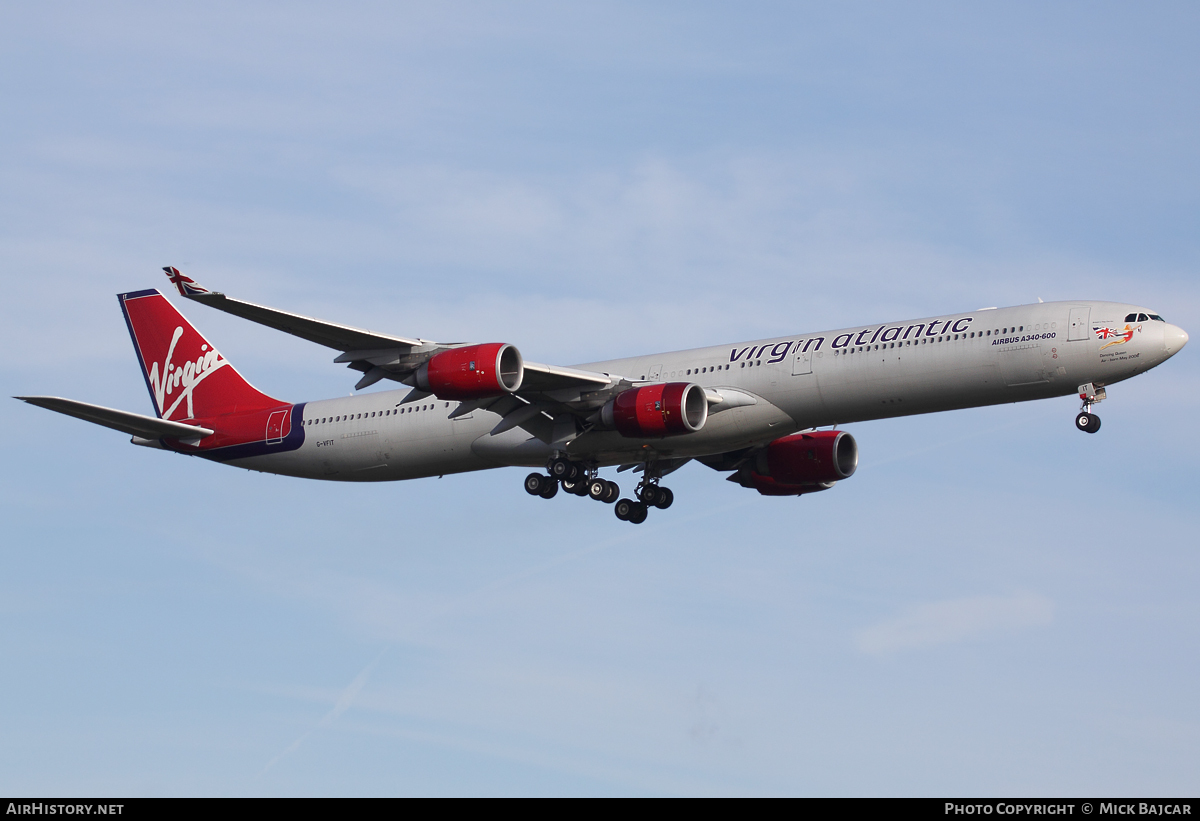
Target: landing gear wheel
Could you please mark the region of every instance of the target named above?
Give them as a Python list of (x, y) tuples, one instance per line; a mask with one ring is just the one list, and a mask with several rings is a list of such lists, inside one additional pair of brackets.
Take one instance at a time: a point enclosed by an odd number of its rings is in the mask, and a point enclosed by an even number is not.
[(664, 510), (670, 507), (673, 502), (673, 492), (668, 488), (659, 487), (658, 492), (658, 498), (654, 504), (658, 508)]
[(621, 499), (616, 502), (614, 511), (617, 518), (623, 521), (629, 521), (635, 524), (639, 524), (645, 521), (647, 517), (647, 505), (630, 499)]
[(621, 499), (615, 504), (614, 511), (615, 515), (619, 520), (626, 521), (630, 520), (630, 515), (634, 507), (637, 503), (629, 499)]
[(559, 483), (551, 477), (544, 477), (544, 484), (543, 488), (539, 494), (543, 499), (550, 499), (557, 495), (559, 488)]
[(541, 495), (544, 488), (544, 483), (550, 481), (548, 477), (542, 475), (537, 473), (531, 473), (524, 479), (524, 487), (527, 493), (531, 495)]
[(568, 493), (579, 496), (584, 496), (588, 494), (588, 482), (582, 478), (566, 480), (562, 480), (562, 489)]
[(607, 491), (601, 499), (604, 503), (611, 504), (617, 501), (621, 493), (619, 485), (615, 482), (607, 481)]
[(1097, 415), (1086, 412), (1082, 412), (1076, 416), (1076, 425), (1079, 430), (1089, 433), (1095, 433), (1100, 429), (1101, 421)]
[(568, 480), (573, 479), (580, 475), (581, 471), (581, 467), (576, 463), (561, 457), (552, 460), (548, 466), (548, 471), (553, 478), (559, 480), (567, 479)]
[(658, 487), (654, 485), (645, 485), (637, 491), (637, 495), (640, 501), (649, 506), (656, 505), (660, 494)]
[(587, 486), (587, 492), (590, 498), (599, 501), (603, 501), (609, 492), (609, 482), (598, 477), (591, 480)]

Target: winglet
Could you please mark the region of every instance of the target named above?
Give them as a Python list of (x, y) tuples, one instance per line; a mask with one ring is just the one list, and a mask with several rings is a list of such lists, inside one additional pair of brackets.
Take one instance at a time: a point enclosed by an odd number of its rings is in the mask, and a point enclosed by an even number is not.
[(171, 266), (164, 266), (163, 270), (167, 275), (170, 280), (177, 288), (181, 296), (188, 297), (211, 293), (210, 291), (197, 283), (192, 279), (181, 273), (178, 269)]

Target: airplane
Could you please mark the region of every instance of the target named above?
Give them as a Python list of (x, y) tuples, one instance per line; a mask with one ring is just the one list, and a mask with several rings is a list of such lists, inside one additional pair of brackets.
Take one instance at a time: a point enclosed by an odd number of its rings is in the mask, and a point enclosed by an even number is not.
[[(1155, 367), (1177, 353), (1189, 341), (1186, 332), (1142, 306), (1096, 301), (1049, 302), (860, 326), (564, 367), (527, 361), (511, 343), (445, 343), (368, 331), (245, 302), (205, 288), (173, 267), (163, 268), (181, 297), (339, 351), (333, 361), (361, 373), (356, 392), (387, 378), (406, 387), (296, 404), (260, 393), (156, 288), (117, 295), (155, 409), (154, 417), (46, 395), (14, 398), (129, 434), (133, 444), (187, 454), (261, 472), (335, 481), (393, 481), (512, 466), (543, 468), (524, 479), (527, 493), (549, 499), (562, 491), (613, 505), (618, 520), (643, 523), (650, 508), (667, 509), (675, 496), (660, 480), (692, 459), (727, 475), (728, 480), (766, 496), (798, 496), (824, 491), (856, 473), (859, 447), (844, 425), (863, 421), (1078, 394), (1077, 429), (1093, 435), (1101, 426), (1092, 406), (1106, 398), (1106, 388)], [(612, 467), (641, 474), (631, 499), (598, 471)]]

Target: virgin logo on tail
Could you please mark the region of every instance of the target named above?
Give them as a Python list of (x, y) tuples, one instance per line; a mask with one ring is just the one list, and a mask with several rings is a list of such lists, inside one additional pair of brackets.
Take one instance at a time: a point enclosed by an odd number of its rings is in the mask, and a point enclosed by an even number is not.
[[(156, 411), (163, 418), (209, 419), (218, 416), (257, 411), (286, 404), (255, 389), (237, 371), (235, 367), (156, 290), (149, 290), (124, 294), (119, 297)], [(197, 386), (215, 375), (215, 379), (197, 391)]]
[[(162, 418), (170, 419), (181, 402), (187, 400), (187, 418), (193, 418), (193, 393), (195, 386), (228, 363), (216, 349), (204, 344), (200, 345), (201, 355), (196, 359), (187, 361), (180, 367), (171, 362), (177, 344), (184, 332), (183, 326), (177, 326), (174, 331), (165, 357), (161, 366), (156, 362), (152, 363), (149, 373), (149, 380), (158, 407), (162, 409)], [(182, 389), (168, 408), (164, 400), (178, 389)]]

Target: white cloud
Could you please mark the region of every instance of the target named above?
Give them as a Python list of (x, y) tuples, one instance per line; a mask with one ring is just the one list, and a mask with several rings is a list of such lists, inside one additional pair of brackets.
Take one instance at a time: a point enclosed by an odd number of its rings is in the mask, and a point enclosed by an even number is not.
[(917, 605), (894, 617), (858, 631), (854, 638), (857, 648), (868, 654), (881, 655), (936, 645), (966, 641), (1000, 633), (1049, 624), (1053, 619), (1054, 603), (1046, 597), (1031, 593), (1021, 593), (1010, 596), (979, 596)]

